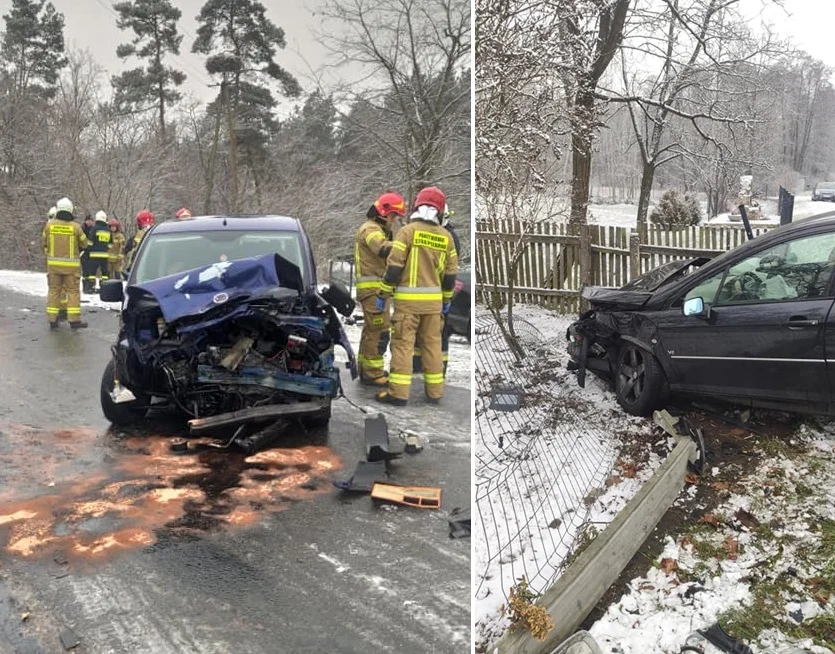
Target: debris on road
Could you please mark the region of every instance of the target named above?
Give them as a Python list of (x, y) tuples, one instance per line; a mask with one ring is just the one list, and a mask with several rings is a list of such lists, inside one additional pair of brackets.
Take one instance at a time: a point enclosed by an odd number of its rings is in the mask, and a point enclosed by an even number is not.
[(332, 481), (333, 485), (343, 490), (351, 492), (362, 492), (369, 493), (376, 482), (387, 481), (386, 467), (386, 463), (383, 459), (378, 461), (359, 461), (351, 477), (346, 481)]
[(448, 521), (450, 530), (449, 535), (450, 538), (463, 538), (471, 536), (471, 509), (467, 508), (455, 507), (450, 513)]
[(68, 651), (73, 649), (80, 644), (80, 639), (71, 628), (65, 628), (60, 632), (59, 638), (64, 650)]
[(402, 447), (398, 444), (393, 443), (389, 438), (388, 427), (385, 418), (380, 412), (375, 415), (365, 417), (365, 432), (366, 460), (370, 462), (375, 461), (388, 460), (402, 456), (403, 451)]
[(402, 431), (401, 437), (405, 442), (405, 452), (408, 454), (416, 454), (422, 451), (424, 446), (422, 440), (418, 434), (410, 430)]
[(371, 497), (378, 500), (392, 502), (420, 508), (439, 509), (441, 502), (441, 489), (434, 487), (401, 486), (381, 483), (374, 483), (371, 493)]
[(29, 612), (26, 612), (22, 613), (20, 618), (21, 622), (25, 622), (30, 617), (30, 613)]

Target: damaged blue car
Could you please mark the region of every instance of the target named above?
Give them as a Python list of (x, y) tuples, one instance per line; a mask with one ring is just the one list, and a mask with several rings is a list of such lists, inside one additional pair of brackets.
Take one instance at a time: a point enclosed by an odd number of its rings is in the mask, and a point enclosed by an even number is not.
[(350, 316), (354, 304), (347, 291), (336, 284), (319, 293), (311, 245), (298, 219), (279, 216), (209, 216), (158, 224), (143, 239), (125, 283), (114, 279), (102, 285), (101, 300), (122, 303), (119, 333), (101, 382), (101, 403), (104, 416), (115, 425), (128, 425), (144, 417), (150, 407), (168, 406), (187, 417), (192, 432), (292, 416), (315, 428), (329, 424), (332, 401), (340, 392), (340, 372), (335, 362), (335, 345), (345, 348), (352, 377), (357, 375), (355, 357), (335, 310)]

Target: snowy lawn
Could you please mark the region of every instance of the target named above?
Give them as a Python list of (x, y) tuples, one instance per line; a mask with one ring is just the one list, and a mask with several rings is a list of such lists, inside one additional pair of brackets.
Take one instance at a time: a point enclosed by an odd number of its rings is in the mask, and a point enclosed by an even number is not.
[(666, 546), (646, 575), (628, 581), (628, 590), (589, 630), (605, 652), (624, 654), (678, 653), (686, 637), (695, 629), (706, 628), (718, 620), (725, 630), (745, 639), (756, 653), (794, 643), (816, 653), (832, 652), (835, 643), (835, 424), (812, 419), (799, 426), (791, 437), (782, 439), (764, 438), (750, 444), (755, 463), (744, 474), (715, 465), (698, 483), (720, 498), (716, 506), (706, 507), (699, 486), (688, 486), (676, 505), (687, 509), (694, 519), (679, 532), (666, 534)]

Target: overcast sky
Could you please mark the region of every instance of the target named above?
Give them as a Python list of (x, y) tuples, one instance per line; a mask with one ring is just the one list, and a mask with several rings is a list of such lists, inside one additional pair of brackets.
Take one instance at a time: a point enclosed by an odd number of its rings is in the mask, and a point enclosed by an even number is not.
[[(116, 13), (112, 8), (113, 0), (52, 0), (53, 5), (65, 16), (65, 36), (68, 44), (81, 49), (88, 49), (110, 75), (139, 64), (136, 59), (120, 60), (115, 55), (117, 45), (130, 41), (133, 31), (121, 31), (116, 26)], [(313, 34), (318, 22), (313, 12), (324, 0), (262, 0), (269, 18), (286, 32), (287, 48), (278, 52), (277, 61), (295, 75), (305, 90), (311, 90), (314, 84), (310, 69), (319, 70), (327, 61), (327, 50)], [(205, 0), (173, 0), (172, 4), (183, 12), (178, 26), (183, 38), (180, 55), (169, 62), (184, 71), (188, 77), (182, 88), (204, 101), (212, 99), (218, 90), (206, 87), (211, 80), (205, 70), (203, 56), (191, 54), (191, 48), (196, 36), (197, 24), (195, 19)], [(12, 6), (11, 0), (0, 0), (0, 15), (6, 15)], [(0, 21), (0, 29), (5, 29), (5, 23)]]

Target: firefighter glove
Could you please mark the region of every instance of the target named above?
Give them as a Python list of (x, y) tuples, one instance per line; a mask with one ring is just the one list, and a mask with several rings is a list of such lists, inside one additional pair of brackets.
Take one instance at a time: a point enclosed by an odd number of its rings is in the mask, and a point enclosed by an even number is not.
[(452, 304), (448, 302), (444, 302), (442, 305), (442, 313), (443, 315), (447, 315), (449, 311), (451, 305)]
[(386, 301), (384, 297), (380, 295), (376, 295), (375, 305), (378, 311), (384, 311), (385, 309)]

